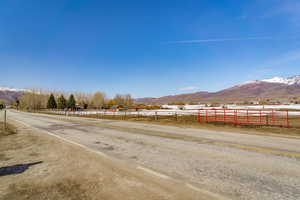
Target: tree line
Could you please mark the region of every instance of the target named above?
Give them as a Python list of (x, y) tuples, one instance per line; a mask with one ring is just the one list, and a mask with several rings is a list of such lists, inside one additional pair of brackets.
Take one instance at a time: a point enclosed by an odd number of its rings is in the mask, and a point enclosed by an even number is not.
[(133, 104), (133, 99), (130, 94), (120, 95), (122, 94), (117, 94), (114, 98), (110, 99), (106, 97), (105, 93), (99, 91), (93, 94), (85, 93), (77, 93), (69, 94), (54, 92), (45, 92), (38, 90), (32, 90), (29, 92), (27, 92), (22, 96), (15, 102), (15, 106), (19, 109), (33, 110), (50, 109), (58, 109), (62, 110), (69, 109), (67, 110), (84, 109), (105, 109), (115, 107), (130, 108)]

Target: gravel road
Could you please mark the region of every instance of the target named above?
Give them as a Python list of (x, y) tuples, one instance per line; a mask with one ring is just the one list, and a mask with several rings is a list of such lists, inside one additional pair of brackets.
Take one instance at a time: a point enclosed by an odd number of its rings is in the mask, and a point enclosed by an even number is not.
[(192, 185), (230, 199), (263, 199), (267, 200), (300, 199), (300, 138), (275, 137), (213, 131), (147, 124), (122, 121), (105, 120), (36, 114), (8, 111), (9, 120), (20, 121), (32, 127), (46, 131), (69, 140), (83, 145), (93, 150), (105, 153), (106, 155), (143, 166), (182, 182)]

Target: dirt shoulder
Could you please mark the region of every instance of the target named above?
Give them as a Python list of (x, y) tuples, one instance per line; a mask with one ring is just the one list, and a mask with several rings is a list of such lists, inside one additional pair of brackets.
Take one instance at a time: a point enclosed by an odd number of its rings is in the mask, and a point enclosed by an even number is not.
[(111, 200), (128, 199), (181, 199), (217, 199), (204, 192), (198, 191), (181, 183), (176, 182), (171, 179), (163, 179), (147, 173), (123, 162), (99, 156), (95, 153), (87, 151), (79, 146), (74, 145), (45, 134), (36, 132), (17, 123), (11, 130), (15, 130), (6, 135), (0, 130), (0, 200), (23, 199), (37, 200), (46, 199), (107, 199)]

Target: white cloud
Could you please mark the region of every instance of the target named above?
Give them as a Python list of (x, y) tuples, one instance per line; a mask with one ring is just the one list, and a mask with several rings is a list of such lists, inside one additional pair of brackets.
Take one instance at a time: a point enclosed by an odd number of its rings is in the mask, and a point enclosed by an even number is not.
[(167, 42), (172, 44), (189, 43), (202, 43), (215, 42), (219, 42), (234, 41), (238, 41), (255, 40), (269, 40), (274, 38), (271, 37), (250, 37), (246, 38), (224, 38), (214, 39), (198, 40), (185, 40), (175, 41)]
[(184, 91), (189, 91), (198, 90), (199, 88), (194, 86), (190, 86), (188, 87), (180, 88), (177, 90)]

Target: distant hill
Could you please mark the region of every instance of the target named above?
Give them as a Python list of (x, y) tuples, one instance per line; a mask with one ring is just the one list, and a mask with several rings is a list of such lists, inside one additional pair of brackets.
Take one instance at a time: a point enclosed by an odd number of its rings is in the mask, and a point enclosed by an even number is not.
[[(161, 97), (157, 98), (143, 98), (135, 99), (135, 103), (152, 104), (164, 104), (176, 102), (192, 103), (190, 102), (199, 103), (242, 103), (246, 101), (251, 102), (269, 99), (272, 103), (273, 102), (279, 101), (283, 103), (287, 103), (293, 100), (300, 100), (300, 75), (292, 77), (288, 78), (276, 77), (270, 79), (250, 81), (241, 84), (216, 92), (199, 92), (183, 94), (166, 96)], [(23, 95), (26, 90), (22, 89), (17, 89), (6, 87), (0, 87), (0, 100), (7, 102), (12, 102)]]
[(269, 99), (271, 101), (289, 102), (295, 99), (300, 99), (300, 75), (288, 78), (275, 77), (270, 79), (250, 81), (216, 92), (211, 93), (207, 92), (200, 92), (184, 94), (170, 96), (166, 96), (158, 98), (140, 98), (135, 100), (136, 103), (153, 104), (165, 104), (175, 102), (181, 102), (188, 103), (192, 102), (203, 103), (241, 103), (247, 101), (256, 101)]
[(202, 99), (210, 93), (206, 92), (197, 92), (195, 93), (190, 93), (177, 95), (173, 95), (165, 96), (158, 98), (142, 98), (136, 99), (136, 103), (144, 103), (149, 104), (154, 103), (159, 104), (163, 103), (180, 102), (197, 102)]
[(16, 101), (19, 97), (23, 95), (23, 94), (26, 90), (21, 89), (17, 89), (6, 87), (0, 86), (0, 101), (11, 102)]

